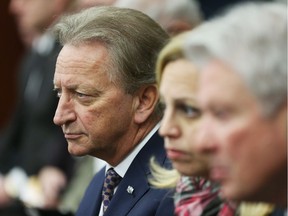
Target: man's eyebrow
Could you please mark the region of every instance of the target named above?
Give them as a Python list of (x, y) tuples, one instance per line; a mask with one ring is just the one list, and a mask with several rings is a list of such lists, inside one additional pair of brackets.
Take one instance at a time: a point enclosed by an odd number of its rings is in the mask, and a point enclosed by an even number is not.
[[(101, 95), (102, 93), (101, 89), (98, 89), (93, 86), (90, 86), (84, 83), (80, 84), (70, 83), (65, 85), (65, 88), (70, 91), (81, 91), (82, 93), (86, 93), (94, 95)], [(54, 84), (54, 91), (59, 91), (62, 87), (63, 86), (58, 86), (56, 82)]]

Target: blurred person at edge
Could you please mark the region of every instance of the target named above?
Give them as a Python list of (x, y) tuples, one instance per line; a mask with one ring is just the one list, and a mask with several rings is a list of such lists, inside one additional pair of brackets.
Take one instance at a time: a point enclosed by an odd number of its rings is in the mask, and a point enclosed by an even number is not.
[(26, 0), (10, 0), (9, 8), (9, 12), (13, 15), (17, 25), (17, 29), (21, 40), (24, 45), (28, 48), (30, 48), (32, 45), (33, 41), (37, 36), (40, 33), (37, 33), (37, 30), (33, 27), (25, 24), (24, 19), (25, 15), (23, 15), (23, 11), (25, 11), (25, 6)]
[[(17, 199), (34, 206), (34, 205), (45, 208), (54, 208), (57, 204), (59, 193), (65, 186), (67, 182), (67, 178), (71, 175), (73, 167), (73, 159), (67, 152), (66, 147), (66, 142), (61, 131), (53, 123), (53, 117), (58, 101), (56, 95), (53, 91), (53, 77), (55, 66), (56, 58), (61, 47), (50, 34), (44, 31), (52, 25), (63, 12), (69, 10), (72, 5), (73, 1), (67, 0), (11, 0), (10, 5), (10, 12), (13, 13), (16, 19), (20, 36), (27, 47), (27, 51), (19, 68), (18, 101), (13, 117), (10, 122), (1, 134), (0, 145), (0, 214), (5, 215), (4, 211), (8, 211), (18, 205)], [(38, 195), (37, 191), (42, 191)]]
[(76, 0), (76, 6), (77, 10), (85, 9), (90, 7), (99, 6), (109, 6), (114, 4), (116, 0)]
[(196, 0), (176, 0), (178, 1), (172, 0), (116, 0), (114, 6), (121, 7), (130, 8), (138, 10), (148, 15), (162, 26), (167, 32), (170, 36), (174, 36), (182, 32), (192, 29), (201, 23), (203, 19), (202, 13), (198, 3)]
[[(150, 175), (149, 160), (153, 154), (160, 164), (166, 167), (172, 166), (165, 153), (163, 140), (159, 136), (157, 132), (162, 114), (158, 101), (159, 96), (154, 74), (154, 68), (158, 51), (162, 48), (169, 38), (166, 32), (154, 21), (142, 12), (125, 8), (110, 7), (106, 6), (89, 8), (71, 16), (65, 17), (52, 29), (64, 46), (58, 57), (54, 78), (54, 85), (59, 97), (59, 102), (54, 118), (55, 124), (61, 126), (68, 143), (68, 149), (70, 153), (77, 156), (90, 155), (105, 160), (108, 164), (96, 174), (87, 189), (76, 214), (80, 216), (105, 215), (116, 216), (129, 215), (134, 216), (173, 215), (173, 199), (164, 197), (169, 191), (152, 187), (147, 181)], [(111, 169), (122, 179), (116, 189), (107, 209), (107, 202), (102, 200), (105, 176)]]
[(196, 150), (207, 155), (210, 159), (211, 169), (211, 178), (221, 183), (222, 193), (225, 198), (240, 201), (260, 201), (272, 203), (287, 210), (287, 48), (287, 5), (275, 2), (271, 3), (248, 3), (240, 5), (230, 10), (226, 14), (208, 22), (193, 31), (187, 39), (184, 47), (188, 58), (196, 65), (200, 72), (199, 88), (197, 99), (202, 110), (202, 118), (199, 124), (198, 140)]
[(165, 146), (168, 156), (172, 162), (174, 169), (170, 170), (164, 169), (152, 160), (151, 163), (153, 177), (149, 180), (152, 185), (159, 188), (176, 188), (174, 195), (175, 211), (175, 215), (212, 216), (212, 215), (223, 216), (231, 216), (235, 215), (244, 216), (254, 216), (283, 215), (282, 211), (267, 203), (251, 203), (247, 202), (238, 204), (221, 198), (220, 185), (210, 180), (209, 175), (209, 161), (206, 155), (198, 152), (194, 150), (194, 146), (197, 146), (197, 141), (198, 125), (201, 118), (201, 110), (198, 104), (196, 97), (198, 82), (198, 72), (192, 61), (189, 60), (185, 57), (183, 44), (190, 35), (190, 30), (177, 36), (170, 40), (161, 51), (157, 60), (156, 73), (157, 81), (159, 86), (161, 102), (165, 108), (164, 114), (159, 131), (159, 134), (165, 138)]

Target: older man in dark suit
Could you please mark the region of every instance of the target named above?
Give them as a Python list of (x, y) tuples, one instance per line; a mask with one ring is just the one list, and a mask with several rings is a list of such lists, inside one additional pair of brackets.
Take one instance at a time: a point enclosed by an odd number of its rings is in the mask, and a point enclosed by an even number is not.
[(118, 216), (125, 215), (143, 216), (156, 215), (173, 215), (173, 199), (163, 199), (168, 190), (153, 189), (147, 181), (150, 175), (149, 160), (153, 155), (161, 165), (170, 166), (163, 147), (163, 140), (159, 138), (157, 132), (162, 114), (161, 108), (158, 102), (159, 96), (154, 74), (154, 68), (157, 54), (167, 41), (168, 35), (158, 24), (146, 15), (136, 10), (112, 7), (99, 7), (89, 9), (63, 19), (55, 26), (54, 31), (64, 46), (58, 57), (54, 79), (55, 90), (58, 92), (59, 102), (54, 119), (55, 124), (61, 126), (68, 143), (68, 149), (71, 154), (79, 156), (90, 155), (104, 160), (109, 164), (97, 174), (89, 186), (77, 212), (77, 216), (112, 215)]

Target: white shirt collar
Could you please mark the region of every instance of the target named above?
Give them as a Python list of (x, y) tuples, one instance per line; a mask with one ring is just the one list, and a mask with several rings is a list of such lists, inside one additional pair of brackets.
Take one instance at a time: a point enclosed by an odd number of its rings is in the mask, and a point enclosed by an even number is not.
[[(115, 171), (123, 178), (124, 176), (134, 159), (140, 151), (154, 134), (156, 133), (160, 126), (160, 123), (158, 123), (148, 134), (134, 149), (126, 158), (115, 167), (114, 168)], [(107, 164), (106, 167), (106, 172), (109, 168), (113, 167), (111, 165)]]

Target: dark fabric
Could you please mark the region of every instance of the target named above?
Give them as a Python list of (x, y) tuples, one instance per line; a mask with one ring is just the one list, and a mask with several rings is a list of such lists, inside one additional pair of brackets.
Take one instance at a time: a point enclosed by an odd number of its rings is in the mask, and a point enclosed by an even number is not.
[(272, 211), (271, 216), (285, 216), (285, 210), (281, 208), (276, 207), (275, 209), (274, 207), (273, 213)]
[(19, 101), (15, 111), (15, 114), (7, 130), (2, 135), (0, 141), (0, 172), (5, 174), (13, 167), (18, 166), (24, 169), (28, 175), (32, 175), (37, 174), (40, 169), (47, 165), (56, 166), (65, 172), (69, 177), (73, 169), (73, 160), (67, 150), (67, 144), (60, 127), (54, 125), (53, 118), (57, 105), (58, 101), (56, 94), (53, 90), (53, 79), (57, 56), (61, 48), (59, 44), (55, 44), (51, 52), (46, 54), (41, 55), (32, 50), (27, 53), (20, 68), (19, 77)]
[[(155, 133), (138, 154), (128, 169), (125, 175), (119, 184), (117, 190), (112, 199), (107, 210), (104, 215), (113, 216), (155, 216), (153, 215), (162, 216), (174, 216), (174, 207), (173, 200), (169, 194), (169, 190), (157, 189), (148, 184), (148, 179), (151, 175), (149, 164), (150, 157), (154, 156), (158, 163), (162, 166), (171, 168), (171, 164), (166, 155), (163, 139), (159, 137), (158, 133)], [(105, 167), (95, 175), (95, 176), (87, 189), (76, 214), (78, 216), (97, 216), (101, 205), (102, 199), (101, 195), (103, 182), (105, 177)], [(129, 187), (134, 188), (133, 193), (129, 192)]]
[(239, 4), (244, 2), (253, 1), (261, 1), (265, 2), (274, 1), (272, 0), (219, 0), (215, 1), (207, 0), (198, 0), (199, 3), (205, 19), (211, 19), (218, 14), (222, 12), (230, 7), (235, 6), (233, 5)]
[(15, 200), (11, 205), (5, 208), (0, 208), (0, 216), (73, 216), (73, 214), (71, 213), (62, 212), (55, 210), (45, 210), (41, 209), (33, 208), (26, 207), (23, 203), (17, 200)]

